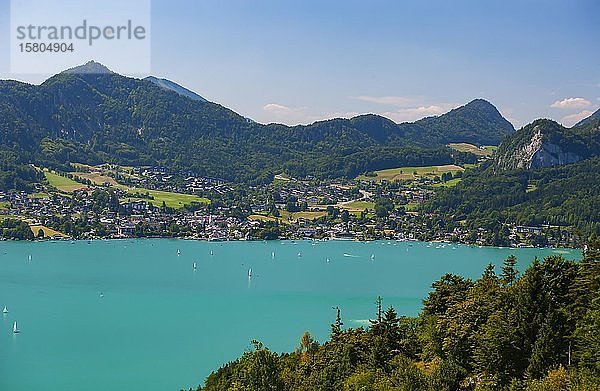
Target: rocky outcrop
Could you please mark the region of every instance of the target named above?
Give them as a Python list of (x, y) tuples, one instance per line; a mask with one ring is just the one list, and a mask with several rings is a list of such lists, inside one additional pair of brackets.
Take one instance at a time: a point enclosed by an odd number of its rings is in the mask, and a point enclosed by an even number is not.
[(496, 156), (496, 167), (506, 170), (519, 169), (534, 169), (574, 163), (597, 154), (597, 129), (590, 127), (586, 129), (568, 129), (553, 121), (547, 120), (538, 120), (518, 131), (502, 143)]

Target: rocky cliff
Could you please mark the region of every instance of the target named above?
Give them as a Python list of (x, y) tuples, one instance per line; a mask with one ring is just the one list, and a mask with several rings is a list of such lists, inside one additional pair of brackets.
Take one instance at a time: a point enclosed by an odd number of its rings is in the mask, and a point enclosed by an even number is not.
[(496, 156), (496, 166), (503, 170), (541, 168), (574, 163), (583, 159), (600, 154), (600, 125), (597, 121), (582, 126), (569, 129), (551, 120), (538, 120), (516, 132), (502, 143)]

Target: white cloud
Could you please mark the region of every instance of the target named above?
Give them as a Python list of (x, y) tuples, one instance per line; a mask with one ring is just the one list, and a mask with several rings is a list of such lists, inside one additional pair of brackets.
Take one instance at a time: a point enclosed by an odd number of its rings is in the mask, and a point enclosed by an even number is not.
[(562, 100), (554, 102), (551, 106), (552, 108), (565, 109), (577, 109), (586, 108), (591, 106), (591, 102), (583, 98), (576, 97), (578, 98), (566, 98)]
[(263, 110), (271, 113), (282, 114), (288, 113), (293, 110), (290, 108), (286, 106), (274, 103), (270, 103), (263, 106)]
[(279, 123), (291, 126), (302, 124), (306, 125), (318, 121), (336, 118), (350, 118), (360, 114), (356, 112), (326, 112), (316, 113), (312, 111), (307, 107), (291, 107), (276, 103), (270, 103), (263, 106), (263, 115), (259, 116), (258, 120), (263, 123)]
[(379, 97), (373, 96), (357, 96), (352, 98), (354, 99), (375, 104), (381, 105), (401, 107), (407, 107), (415, 105), (418, 101), (417, 99), (409, 97), (393, 96), (383, 96)]
[[(280, 123), (288, 125), (309, 124), (319, 121), (337, 118), (351, 118), (359, 115), (368, 113), (368, 111), (339, 111), (321, 112), (313, 110), (308, 107), (292, 107), (276, 103), (268, 103), (262, 107), (263, 110), (261, 115), (256, 116), (256, 120), (262, 123)], [(440, 103), (422, 104), (414, 103), (407, 107), (411, 98), (393, 97), (367, 97), (366, 96), (353, 98), (364, 101), (377, 102), (383, 105), (400, 106), (396, 110), (380, 111), (377, 110), (369, 112), (371, 113), (385, 117), (397, 123), (408, 122), (412, 122), (427, 117), (441, 115), (461, 105), (454, 103)]]
[(593, 111), (589, 110), (584, 110), (580, 112), (575, 114), (568, 115), (562, 118), (561, 123), (562, 121), (562, 124), (568, 127), (572, 126), (583, 119), (589, 117), (592, 113), (593, 115)]

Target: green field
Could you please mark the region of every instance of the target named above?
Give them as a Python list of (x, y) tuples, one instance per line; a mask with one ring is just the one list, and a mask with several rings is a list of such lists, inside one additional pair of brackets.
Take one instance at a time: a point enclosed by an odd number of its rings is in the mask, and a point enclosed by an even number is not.
[(140, 188), (130, 187), (118, 184), (116, 187), (120, 188), (130, 193), (147, 193), (155, 199), (149, 200), (141, 198), (137, 198), (133, 197), (121, 200), (121, 201), (132, 200), (144, 200), (160, 208), (164, 200), (166, 206), (174, 208), (181, 208), (186, 204), (193, 202), (206, 203), (206, 204), (210, 203), (210, 200), (195, 195), (178, 193), (155, 190)]
[(87, 187), (84, 185), (66, 177), (61, 176), (53, 172), (44, 169), (44, 174), (50, 185), (54, 187), (60, 191), (70, 193), (77, 190)]
[(384, 181), (392, 182), (390, 181), (407, 180), (409, 181), (421, 178), (433, 178), (447, 172), (451, 172), (454, 174), (459, 171), (465, 171), (462, 167), (455, 165), (444, 165), (440, 166), (408, 167), (402, 167), (376, 171), (377, 177), (367, 177), (363, 175), (356, 177), (357, 180), (373, 181), (378, 182)]
[(66, 238), (68, 236), (62, 233), (42, 225), (31, 225), (30, 227), (35, 236), (37, 237), (37, 235), (40, 228), (44, 233), (44, 237), (51, 237), (57, 235), (59, 235)]
[(275, 175), (273, 180), (273, 184), (277, 185), (278, 184), (282, 184), (290, 182), (290, 179), (286, 176), (283, 174), (278, 174), (280, 175)]
[(366, 209), (373, 210), (375, 205), (373, 202), (363, 201), (354, 201), (346, 204), (344, 204), (339, 208), (350, 210), (357, 210), (362, 211)]
[[(134, 197), (121, 199), (121, 201), (127, 201), (144, 200), (158, 207), (162, 206), (163, 200), (168, 207), (175, 208), (181, 208), (186, 204), (193, 202), (206, 203), (210, 203), (210, 200), (195, 195), (178, 193), (140, 188), (131, 187), (119, 184), (112, 178), (96, 173), (82, 173), (76, 172), (72, 174), (91, 180), (95, 185), (107, 182), (114, 186), (124, 190), (129, 193), (134, 194), (138, 192), (143, 194), (147, 193), (154, 198), (150, 200)], [(50, 185), (65, 193), (69, 193), (86, 187), (87, 186), (47, 170), (43, 171)]]
[(461, 178), (454, 178), (445, 182), (441, 182), (433, 185), (433, 187), (453, 187), (461, 181)]
[(491, 156), (498, 147), (496, 146), (483, 146), (480, 148), (472, 144), (464, 143), (452, 143), (447, 146), (453, 149), (463, 152), (468, 152), (474, 154), (478, 156)]
[(327, 215), (327, 212), (323, 212), (321, 211), (317, 212), (313, 211), (302, 211), (300, 212), (296, 212), (291, 215), (292, 220), (296, 221), (301, 218), (309, 220), (314, 220), (316, 219)]

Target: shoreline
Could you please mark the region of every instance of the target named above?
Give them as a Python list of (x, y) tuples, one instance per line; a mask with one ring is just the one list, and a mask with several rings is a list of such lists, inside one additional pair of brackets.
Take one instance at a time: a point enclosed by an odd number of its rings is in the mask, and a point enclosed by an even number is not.
[[(0, 239), (0, 242), (21, 242), (32, 243), (53, 242), (57, 243), (66, 242), (77, 242), (112, 241), (145, 240), (189, 241), (213, 243), (238, 242), (246, 242), (253, 243), (262, 242), (266, 243), (271, 242), (283, 242), (287, 243), (306, 242), (334, 242), (361, 243), (365, 244), (381, 242), (410, 243), (442, 244), (445, 246), (463, 246), (473, 248), (513, 249), (517, 250), (522, 249), (557, 250), (568, 250), (573, 251), (577, 250), (582, 251), (582, 247), (541, 247), (529, 246), (525, 247), (509, 246), (500, 246), (482, 245), (458, 242), (451, 242), (438, 240), (428, 241), (423, 241), (412, 239), (380, 239), (366, 240), (344, 239), (285, 239), (263, 240), (230, 239), (222, 240), (215, 240), (184, 237), (127, 237), (123, 238), (103, 238), (81, 239), (38, 239), (30, 240), (8, 239)], [(432, 247), (432, 249), (442, 249), (440, 248)]]

